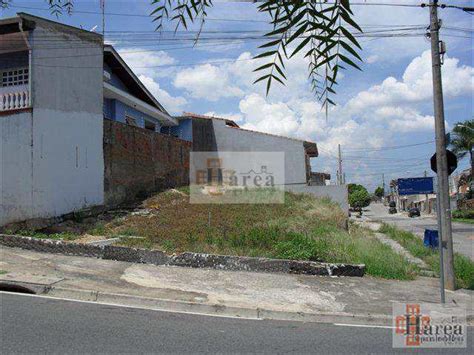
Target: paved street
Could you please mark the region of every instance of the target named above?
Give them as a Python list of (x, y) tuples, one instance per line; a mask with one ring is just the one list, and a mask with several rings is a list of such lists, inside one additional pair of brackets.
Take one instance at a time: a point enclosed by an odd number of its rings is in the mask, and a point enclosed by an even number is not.
[[(406, 213), (399, 213), (392, 215), (388, 214), (388, 207), (380, 203), (372, 203), (364, 212), (364, 216), (371, 219), (393, 224), (400, 228), (414, 233), (422, 237), (425, 229), (437, 229), (437, 224), (435, 216), (426, 216), (422, 215), (421, 217), (409, 218)], [(453, 238), (454, 250), (469, 257), (474, 261), (474, 225), (462, 223), (453, 223)]]
[[(388, 353), (393, 351), (392, 347), (391, 328), (355, 327), (326, 324), (247, 320), (179, 314), (79, 302), (58, 300), (26, 295), (0, 293), (1, 337), (2, 354), (19, 353), (171, 353), (228, 353), (232, 352), (253, 353)], [(473, 331), (470, 327), (468, 337), (468, 349), (472, 350)], [(456, 349), (455, 353), (468, 353), (467, 349)]]

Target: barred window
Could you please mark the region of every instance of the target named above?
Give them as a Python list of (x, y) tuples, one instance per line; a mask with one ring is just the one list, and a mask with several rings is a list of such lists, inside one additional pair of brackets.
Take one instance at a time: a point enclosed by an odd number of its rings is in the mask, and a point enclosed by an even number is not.
[(3, 87), (10, 86), (23, 85), (28, 84), (29, 80), (29, 69), (27, 68), (19, 68), (17, 69), (12, 69), (1, 72), (1, 86)]

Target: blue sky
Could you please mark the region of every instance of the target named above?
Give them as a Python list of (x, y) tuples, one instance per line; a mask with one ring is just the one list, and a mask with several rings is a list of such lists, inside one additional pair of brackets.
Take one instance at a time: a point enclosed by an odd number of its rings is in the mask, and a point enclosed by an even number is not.
[[(386, 148), (434, 141), (434, 136), (429, 41), (422, 37), (361, 38), (363, 65), (363, 72), (348, 69), (340, 79), (336, 100), (339, 105), (331, 110), (327, 119), (312, 95), (306, 79), (306, 61), (302, 58), (296, 58), (287, 64), (289, 80), (286, 87), (274, 86), (269, 96), (265, 96), (264, 85), (252, 85), (256, 75), (251, 71), (259, 65), (250, 58), (259, 52), (258, 45), (264, 42), (258, 39), (236, 40), (235, 36), (258, 37), (269, 27), (266, 15), (257, 13), (255, 4), (215, 1), (215, 6), (209, 13), (200, 42), (193, 49), (192, 34), (179, 32), (174, 38), (170, 30), (174, 29), (173, 25), (167, 24), (161, 36), (153, 32), (155, 25), (147, 16), (153, 8), (148, 0), (106, 0), (106, 40), (114, 44), (132, 68), (169, 111), (175, 113), (186, 111), (234, 118), (242, 127), (315, 141), (320, 149), (320, 157), (312, 159), (313, 171), (329, 171), (335, 178), (337, 144), (341, 144), (347, 181), (362, 183), (372, 190), (381, 182), (383, 172), (387, 183), (390, 178), (421, 176), (426, 169), (430, 173), (428, 160), (434, 151), (434, 142), (406, 148)], [(446, 117), (448, 127), (461, 120), (472, 119), (473, 87), (472, 15), (453, 9), (444, 9), (439, 11), (444, 25), (441, 37), (446, 43), (448, 51), (443, 71)], [(353, 6), (357, 21), (366, 32), (404, 29), (408, 33), (422, 33), (429, 20), (428, 10), (415, 7), (374, 6), (369, 3), (422, 4), (417, 0), (366, 1), (365, 6)], [(75, 11), (71, 16), (63, 15), (57, 19), (50, 15), (45, 0), (13, 0), (11, 8), (3, 11), (2, 17), (8, 17), (22, 11), (87, 29), (97, 26), (96, 32), (102, 31), (99, 0), (87, 0), (75, 1)], [(472, 5), (470, 1), (455, 1), (457, 5)], [(465, 159), (459, 169), (467, 167), (468, 163)]]

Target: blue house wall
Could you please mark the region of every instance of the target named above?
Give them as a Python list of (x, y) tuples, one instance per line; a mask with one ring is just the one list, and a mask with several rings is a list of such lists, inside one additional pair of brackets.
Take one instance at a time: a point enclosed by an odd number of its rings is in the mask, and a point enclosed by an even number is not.
[(130, 93), (128, 87), (118, 78), (116, 74), (114, 74), (111, 68), (105, 62), (104, 65), (104, 70), (109, 73), (111, 78), (109, 82), (112, 85), (119, 89), (128, 93)]
[(192, 124), (192, 119), (182, 119), (184, 120), (179, 120), (179, 125), (177, 126), (163, 127), (161, 131), (162, 133), (171, 135), (179, 138), (184, 140), (192, 142), (193, 141)]
[[(155, 124), (155, 131), (160, 133), (161, 126), (156, 119), (136, 109), (117, 100), (104, 98), (104, 105), (103, 109), (104, 113), (104, 117), (113, 120), (124, 123), (126, 123), (126, 116), (133, 117), (139, 127), (145, 128), (145, 119), (151, 123)], [(109, 81), (110, 84), (119, 89), (126, 92), (130, 93), (128, 89), (122, 81), (114, 74), (113, 74), (111, 69), (108, 65), (104, 63), (104, 70), (110, 74), (111, 78)]]
[(104, 116), (109, 119), (123, 123), (126, 123), (126, 115), (134, 119), (139, 127), (145, 128), (145, 119), (151, 123), (155, 124), (155, 132), (161, 132), (161, 127), (160, 123), (156, 121), (156, 119), (140, 111), (117, 100), (113, 99), (104, 99)]

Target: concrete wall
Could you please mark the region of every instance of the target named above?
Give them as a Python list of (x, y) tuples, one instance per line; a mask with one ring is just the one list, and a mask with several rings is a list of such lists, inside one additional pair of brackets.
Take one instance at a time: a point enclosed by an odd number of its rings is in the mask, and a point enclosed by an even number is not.
[(33, 183), (31, 137), (33, 121), (31, 112), (23, 112), (7, 116), (0, 116), (0, 137), (1, 141), (0, 148), (0, 226), (7, 223), (22, 219), (32, 218), (34, 214), (33, 205)]
[(225, 121), (219, 120), (212, 120), (215, 134), (215, 138), (218, 151), (249, 151), (256, 152), (260, 151), (269, 152), (285, 152), (285, 184), (305, 184), (307, 180), (306, 173), (305, 152), (302, 141), (295, 140), (252, 132), (229, 127), (225, 125)]
[[(30, 33), (29, 39), (32, 46), (32, 66), (30, 77), (32, 88), (32, 112), (1, 116), (2, 151), (0, 164), (2, 169), (1, 193), (2, 199), (0, 225), (32, 218), (47, 218), (63, 214), (86, 207), (103, 203), (104, 187), (104, 170), (102, 145), (103, 129), (103, 117), (102, 48), (100, 37), (89, 33), (74, 31), (64, 27), (60, 28), (47, 22), (37, 21), (35, 30)], [(48, 40), (44, 38), (54, 38), (54, 42)]]
[(136, 197), (166, 188), (189, 184), (189, 155), (191, 148), (191, 143), (180, 139), (140, 128), (129, 126), (112, 120), (104, 120), (104, 150), (105, 172), (105, 196), (106, 204), (111, 206), (132, 200)]
[(286, 190), (297, 193), (303, 193), (310, 194), (316, 197), (326, 197), (339, 204), (342, 210), (347, 213), (349, 212), (348, 191), (347, 185), (338, 185), (316, 186), (292, 185), (284, 187)]

